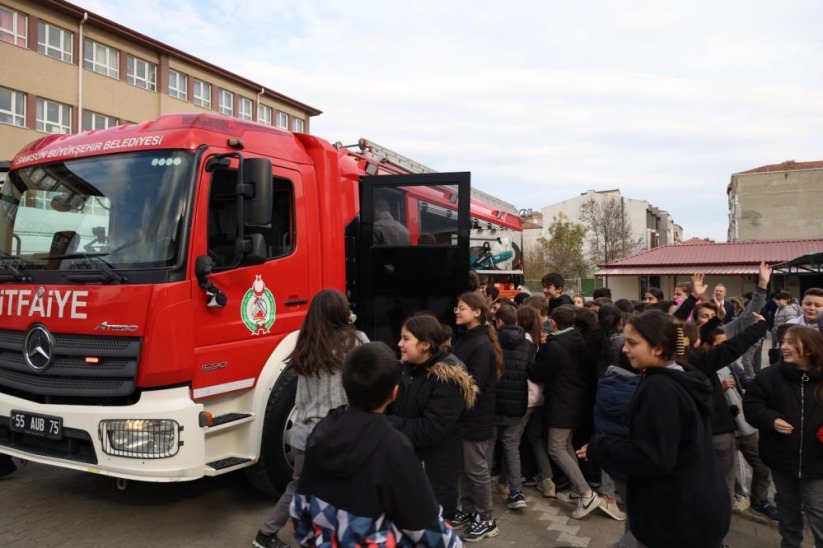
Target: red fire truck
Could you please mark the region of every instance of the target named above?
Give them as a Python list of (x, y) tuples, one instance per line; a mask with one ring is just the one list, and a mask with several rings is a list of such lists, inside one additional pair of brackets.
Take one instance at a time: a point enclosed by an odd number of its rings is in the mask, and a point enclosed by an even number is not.
[[(183, 481), (244, 469), (262, 491), (276, 493), (290, 478), (290, 431), (297, 377), (286, 363), (312, 296), (322, 288), (336, 287), (349, 296), (360, 328), (372, 339), (396, 344), (400, 322), (413, 311), (428, 310), (451, 322), (455, 295), (466, 288), (472, 230), (480, 226), (515, 239), (522, 229), (517, 215), (471, 197), (468, 173), (415, 173), (369, 151), (336, 146), (316, 137), (210, 114), (165, 115), (153, 121), (75, 135), (51, 135), (33, 142), (14, 157), (0, 196), (0, 452), (36, 462), (108, 475), (120, 480)], [(374, 244), (374, 212), (377, 201), (388, 203), (391, 215), (409, 229), (410, 241), (402, 245)]]

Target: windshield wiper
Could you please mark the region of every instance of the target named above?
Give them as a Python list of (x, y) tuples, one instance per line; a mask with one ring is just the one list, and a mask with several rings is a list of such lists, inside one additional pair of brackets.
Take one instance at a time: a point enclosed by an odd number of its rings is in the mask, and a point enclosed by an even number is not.
[[(19, 260), (20, 256), (11, 255), (4, 252), (0, 251), (0, 268), (1, 268), (11, 271), (11, 281), (15, 281), (24, 283), (28, 283), (30, 281), (30, 277), (22, 272), (12, 264), (12, 261)], [(2, 282), (1, 278), (0, 282)]]
[(84, 259), (88, 261), (97, 263), (106, 281), (115, 281), (119, 283), (126, 283), (129, 278), (116, 272), (111, 264), (101, 258), (109, 253), (73, 253), (64, 255), (50, 255), (45, 260), (60, 259), (58, 260)]

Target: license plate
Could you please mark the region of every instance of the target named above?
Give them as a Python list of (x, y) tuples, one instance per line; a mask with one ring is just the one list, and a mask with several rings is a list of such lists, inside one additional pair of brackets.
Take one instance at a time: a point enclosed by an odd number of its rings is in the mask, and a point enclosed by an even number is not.
[(59, 417), (43, 415), (12, 410), (10, 417), (10, 430), (18, 432), (30, 434), (53, 439), (61, 439), (63, 432), (63, 419)]

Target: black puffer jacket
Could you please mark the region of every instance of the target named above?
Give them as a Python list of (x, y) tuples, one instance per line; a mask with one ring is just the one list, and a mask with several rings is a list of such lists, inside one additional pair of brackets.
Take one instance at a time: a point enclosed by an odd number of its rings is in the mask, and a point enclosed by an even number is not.
[(573, 300), (569, 295), (565, 294), (561, 294), (558, 298), (548, 299), (548, 307), (549, 315), (551, 315), (551, 312), (558, 307), (564, 305), (573, 305)]
[(424, 455), (427, 449), (438, 445), (447, 440), (460, 437), (460, 421), (465, 409), (470, 408), (474, 405), (476, 397), (474, 385), (470, 376), (462, 367), (445, 362), (448, 355), (445, 351), (441, 351), (422, 364), (404, 364), (400, 386), (397, 399), (387, 408), (387, 415), (394, 426), (408, 437), (419, 455)]
[(585, 341), (578, 330), (572, 329), (566, 331), (549, 335), (546, 342), (537, 352), (534, 373), (536, 379), (545, 383), (544, 388), (547, 422), (550, 427), (572, 429), (580, 427), (584, 422), (588, 413), (588, 398), (589, 388), (587, 384), (588, 375), (581, 362), (585, 352)]
[(454, 345), (454, 354), (466, 365), (467, 369), (479, 391), (474, 408), (466, 412), (465, 418), (464, 439), (471, 441), (484, 441), (491, 438), (494, 426), (495, 397), (497, 377), (493, 346), (488, 331), (488, 326), (481, 325), (459, 334)]
[[(823, 401), (818, 400), (815, 393), (823, 380), (819, 372), (802, 370), (792, 365), (781, 362), (760, 371), (749, 385), (743, 399), (743, 405), (746, 421), (759, 430), (759, 440), (760, 456), (763, 462), (772, 469), (801, 478), (812, 479), (823, 479), (823, 444), (816, 437), (817, 430), (823, 425)], [(774, 422), (778, 417), (795, 427), (791, 434), (779, 434), (774, 428)]]
[(516, 325), (505, 325), (498, 330), (498, 339), (503, 351), (505, 366), (504, 374), (498, 381), (496, 391), (495, 415), (505, 417), (523, 417), (528, 409), (528, 374), (535, 355), (534, 343), (526, 339), (524, 328)]

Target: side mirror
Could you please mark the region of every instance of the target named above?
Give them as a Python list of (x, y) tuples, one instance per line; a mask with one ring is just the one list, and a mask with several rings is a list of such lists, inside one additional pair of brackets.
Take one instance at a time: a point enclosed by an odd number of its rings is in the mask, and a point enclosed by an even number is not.
[(272, 220), (273, 191), (272, 186), (272, 164), (270, 160), (261, 158), (248, 158), (243, 160), (243, 168), (244, 188), (247, 185), (252, 187), (252, 194), (244, 199), (244, 224), (251, 226), (267, 226), (271, 224)]
[(227, 303), (227, 296), (214, 284), (208, 281), (208, 277), (211, 273), (213, 268), (213, 261), (209, 256), (205, 255), (196, 257), (195, 264), (195, 274), (199, 284), (206, 296), (207, 300), (207, 307), (212, 308), (223, 308)]
[(206, 285), (208, 276), (212, 273), (213, 267), (213, 260), (207, 255), (197, 256), (195, 263), (195, 274), (201, 288)]

